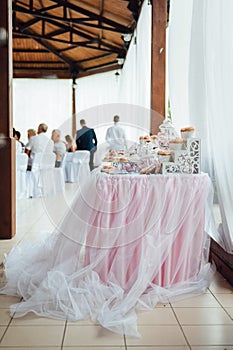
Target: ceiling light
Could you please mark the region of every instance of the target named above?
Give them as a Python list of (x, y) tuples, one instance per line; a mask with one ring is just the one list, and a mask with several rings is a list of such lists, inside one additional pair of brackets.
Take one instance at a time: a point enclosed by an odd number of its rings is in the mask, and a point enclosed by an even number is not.
[(123, 65), (124, 63), (124, 58), (117, 58), (117, 61), (118, 65)]
[(132, 34), (130, 33), (126, 33), (124, 34), (123, 35), (123, 40), (126, 42), (130, 42), (131, 38), (132, 38)]

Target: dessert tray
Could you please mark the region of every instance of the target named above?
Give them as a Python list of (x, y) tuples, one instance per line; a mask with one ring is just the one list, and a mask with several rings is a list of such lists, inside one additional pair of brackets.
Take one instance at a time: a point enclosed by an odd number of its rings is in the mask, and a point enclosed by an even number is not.
[(156, 135), (147, 135), (139, 137), (139, 143), (133, 145), (126, 151), (117, 152), (113, 150), (109, 151), (102, 160), (101, 172), (108, 174), (160, 174), (176, 173), (193, 174), (200, 174), (200, 152), (201, 140), (193, 137), (194, 135), (195, 128), (190, 126), (181, 129), (180, 132), (181, 136), (179, 137), (177, 132), (174, 129), (171, 123), (163, 123), (159, 133)]

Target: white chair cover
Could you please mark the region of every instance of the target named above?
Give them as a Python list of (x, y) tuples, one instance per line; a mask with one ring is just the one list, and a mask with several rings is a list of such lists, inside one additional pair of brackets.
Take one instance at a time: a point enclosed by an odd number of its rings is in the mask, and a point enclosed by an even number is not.
[(28, 160), (28, 156), (24, 153), (17, 153), (16, 156), (16, 196), (18, 199), (21, 198), (26, 198), (27, 196), (27, 187), (26, 176)]
[(68, 153), (65, 153), (61, 162), (61, 166), (58, 168), (55, 167), (54, 170), (54, 184), (56, 193), (63, 192), (65, 191), (65, 179), (64, 170), (65, 160)]
[(68, 182), (76, 183), (76, 182), (80, 183), (82, 182), (89, 176), (90, 172), (89, 162), (90, 160), (90, 152), (88, 151), (78, 151), (71, 153), (67, 153), (65, 161), (64, 166), (65, 181)]
[(56, 193), (56, 189), (54, 179), (55, 160), (56, 158), (55, 153), (36, 153), (33, 158), (32, 167), (31, 171), (27, 171), (28, 183), (28, 197), (37, 197), (53, 195)]
[(63, 162), (63, 166), (64, 176), (65, 182), (72, 182), (70, 181), (71, 177), (71, 172), (72, 164), (73, 152), (66, 152), (65, 157)]

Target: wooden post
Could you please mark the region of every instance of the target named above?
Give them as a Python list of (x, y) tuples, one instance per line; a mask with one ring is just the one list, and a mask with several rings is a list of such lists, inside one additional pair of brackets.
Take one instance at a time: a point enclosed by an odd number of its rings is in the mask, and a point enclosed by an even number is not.
[(73, 81), (72, 88), (72, 136), (74, 137), (76, 134), (77, 129), (76, 122), (76, 86), (77, 86), (75, 82), (75, 78)]
[(156, 134), (159, 130), (159, 126), (163, 121), (165, 117), (165, 83), (166, 75), (165, 77), (166, 61), (166, 34), (167, 12), (167, 0), (151, 0), (152, 8), (152, 49), (151, 72), (151, 133)]
[[(12, 111), (11, 107), (12, 87), (12, 0), (1, 0), (0, 23), (0, 38), (0, 89), (0, 132), (1, 136), (0, 141), (0, 162), (1, 166), (0, 185), (0, 239), (10, 239), (15, 235), (16, 229), (15, 224), (16, 224), (15, 201), (16, 203), (15, 194), (15, 141), (12, 137)], [(6, 38), (4, 41), (4, 31), (6, 34)]]

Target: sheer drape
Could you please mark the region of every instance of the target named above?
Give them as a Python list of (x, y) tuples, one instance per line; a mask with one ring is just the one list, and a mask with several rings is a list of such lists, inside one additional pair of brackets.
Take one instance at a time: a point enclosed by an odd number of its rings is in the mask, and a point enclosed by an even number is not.
[[(184, 2), (180, 0), (173, 0), (171, 4), (171, 23), (170, 28), (169, 63), (171, 111), (175, 124), (178, 120), (196, 125), (196, 136), (202, 138), (202, 169), (209, 172), (211, 176), (215, 176), (222, 216), (223, 224), (220, 231), (214, 233), (214, 238), (227, 252), (232, 252), (233, 244), (233, 219), (232, 215), (233, 199), (233, 190), (230, 184), (233, 174), (233, 167), (230, 154), (233, 144), (231, 128), (232, 124), (232, 119), (231, 115), (233, 107), (232, 93), (233, 87), (233, 45), (232, 38), (233, 24), (230, 17), (233, 9), (233, 4), (231, 0), (189, 0)], [(183, 110), (187, 118), (183, 121)]]
[(231, 0), (217, 0), (213, 1), (205, 0), (204, 13), (204, 58), (207, 98), (207, 116), (209, 123), (210, 139), (210, 143), (213, 150), (213, 160), (214, 166), (223, 224), (223, 242), (227, 251), (232, 253), (233, 249), (233, 218), (232, 214), (233, 202), (233, 188), (231, 184), (233, 176), (233, 165), (231, 161), (231, 151), (233, 147), (232, 131), (231, 128), (233, 125), (232, 119), (233, 101), (232, 97), (233, 85), (233, 43), (232, 39), (233, 25), (231, 14), (233, 10), (233, 4)]
[[(151, 53), (151, 7), (146, 1), (142, 8), (136, 29), (129, 48), (124, 65), (122, 70), (114, 71), (78, 79), (78, 85), (76, 97), (77, 125), (80, 118), (85, 118), (88, 125), (95, 128), (96, 133), (99, 144), (97, 154), (95, 154), (95, 165), (99, 164), (108, 146), (105, 142), (106, 129), (113, 124), (113, 116), (117, 114), (120, 116), (121, 123), (124, 127), (129, 146), (134, 142), (138, 142), (138, 137), (142, 134), (148, 133), (150, 128), (150, 97)], [(119, 75), (114, 74), (119, 72)]]
[(60, 128), (64, 121), (68, 119), (68, 123), (65, 124), (62, 131), (63, 135), (70, 133), (72, 122), (71, 124), (72, 108), (72, 84), (71, 80), (63, 79), (13, 79), (13, 115), (14, 127), (21, 132), (21, 140), (25, 143), (27, 143), (27, 129), (32, 128), (36, 129), (40, 123), (45, 122), (48, 126), (47, 136), (50, 137), (52, 129)]
[[(197, 175), (182, 175), (178, 174), (162, 175), (137, 175), (111, 176), (101, 173), (97, 170), (93, 171), (88, 179), (78, 190), (68, 212), (53, 234), (39, 237), (39, 241), (31, 243), (23, 239), (6, 257), (4, 262), (7, 284), (0, 290), (0, 294), (16, 295), (22, 297), (22, 302), (11, 306), (11, 313), (16, 317), (20, 317), (32, 311), (40, 316), (65, 319), (70, 321), (89, 319), (112, 331), (132, 336), (138, 336), (136, 311), (154, 308), (157, 302), (165, 303), (196, 295), (205, 291), (212, 277), (212, 270), (208, 261), (209, 245), (208, 229), (211, 219), (212, 194), (210, 178), (205, 174)], [(51, 217), (55, 214), (51, 211)]]
[(173, 0), (170, 4), (170, 16), (168, 32), (169, 30), (169, 38), (167, 54), (168, 56), (168, 70), (169, 90), (169, 94), (172, 117), (172, 120), (177, 130), (189, 123), (188, 89), (189, 54), (191, 24), (192, 8), (192, 0), (182, 1), (184, 0)]

